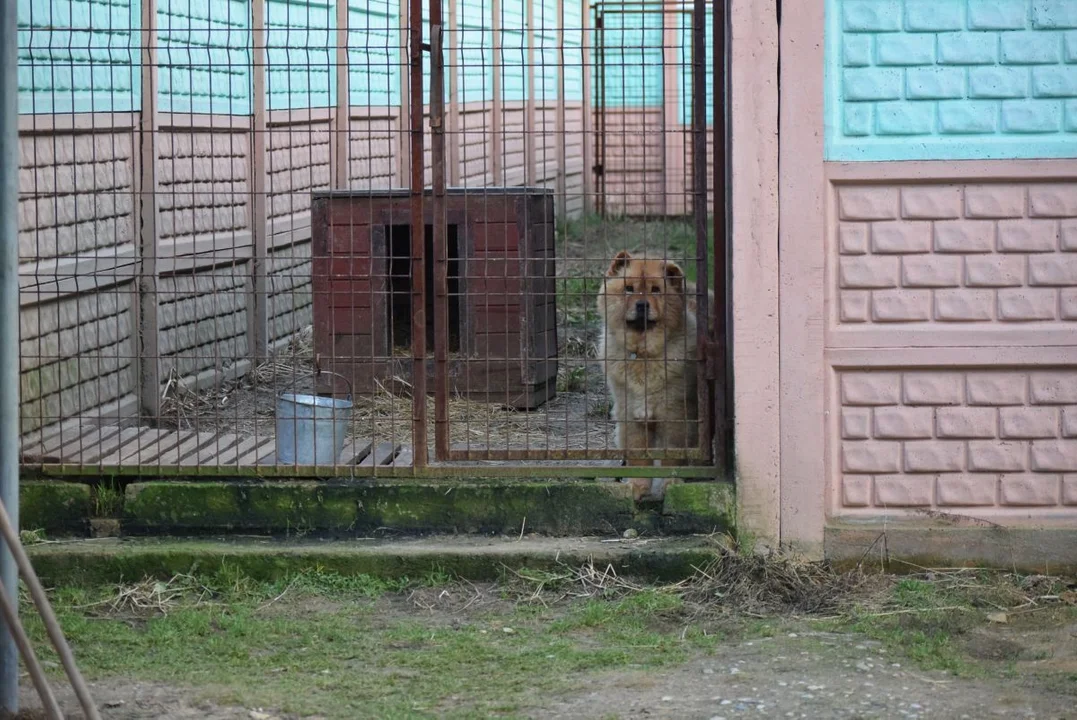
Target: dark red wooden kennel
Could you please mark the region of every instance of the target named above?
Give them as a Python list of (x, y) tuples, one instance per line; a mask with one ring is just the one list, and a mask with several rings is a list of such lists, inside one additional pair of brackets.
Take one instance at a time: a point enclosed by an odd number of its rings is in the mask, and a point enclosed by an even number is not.
[[(538, 188), (504, 188), (469, 190), (450, 188), (446, 197), (449, 309), (449, 391), (475, 400), (524, 409), (536, 408), (555, 396), (557, 367), (554, 199), (552, 191)], [(370, 393), (378, 381), (391, 388), (411, 379), (411, 237), (409, 192), (405, 190), (378, 191), (326, 191), (313, 194), (312, 218), (315, 351), (323, 365), (350, 378), (357, 393)], [(425, 208), (427, 377), (434, 378), (434, 308), (432, 226), (432, 203), (428, 192)]]

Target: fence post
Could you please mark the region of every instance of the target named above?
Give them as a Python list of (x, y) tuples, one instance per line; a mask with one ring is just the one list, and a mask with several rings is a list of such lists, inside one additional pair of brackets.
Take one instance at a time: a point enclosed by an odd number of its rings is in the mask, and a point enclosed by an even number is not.
[(411, 146), (410, 133), (410, 78), (408, 57), (410, 42), (409, 32), (411, 8), (409, 0), (399, 0), (399, 56), (400, 78), (400, 106), (399, 129), (397, 136), (397, 156), (399, 160), (397, 178), (400, 187), (410, 187), (410, 150)]
[(503, 139), (501, 134), (503, 125), (502, 87), (503, 57), (501, 45), (501, 0), (491, 0), (492, 17), (491, 28), (492, 57), (493, 65), (492, 79), (491, 128), (490, 150), (491, 154), (490, 167), (493, 185), (498, 186), (504, 184), (503, 169)]
[(593, 196), (595, 189), (593, 167), (597, 159), (593, 155), (593, 122), (591, 97), (592, 93), (590, 20), (591, 8), (590, 0), (582, 0), (581, 15), (582, 36), (581, 41), (582, 86), (583, 164), (582, 168), (583, 198), (583, 215), (589, 214), (594, 206)]
[(351, 114), (350, 95), (350, 68), (348, 54), (349, 16), (349, 7), (348, 0), (337, 0), (336, 9), (336, 51), (335, 56), (336, 78), (336, 100), (333, 133), (334, 140), (333, 147), (335, 165), (333, 177), (333, 184), (336, 189), (347, 189), (350, 185), (350, 171), (349, 167)]
[(536, 120), (535, 55), (534, 0), (525, 0), (526, 56), (527, 69), (526, 78), (527, 86), (525, 96), (524, 141), (525, 185), (531, 187), (535, 186), (537, 180), (536, 137)]
[(557, 64), (555, 127), (555, 151), (557, 168), (555, 183), (556, 207), (556, 217), (563, 222), (567, 220), (566, 135), (565, 55), (564, 0), (556, 0), (556, 14), (557, 30), (556, 34), (557, 56)]
[[(0, 122), (0, 217), (0, 340), (4, 355), (0, 363), (0, 499), (6, 508), (12, 523), (18, 528), (19, 492), (19, 296), (17, 214), (18, 208), (18, 164), (20, 155), (18, 145), (17, 0), (4, 0), (0, 10), (0, 100), (2, 107)], [(17, 649), (12, 634), (5, 628), (0, 631), (0, 708), (13, 713), (18, 711), (19, 666)], [(18, 570), (10, 549), (4, 544), (0, 559), (0, 579), (13, 605), (18, 606)]]
[(157, 0), (143, 0), (141, 18), (141, 106), (138, 129), (139, 143), (138, 147), (139, 167), (137, 173), (139, 191), (136, 195), (137, 214), (140, 230), (136, 243), (137, 263), (137, 333), (136, 346), (138, 355), (140, 411), (147, 418), (158, 418), (160, 411), (160, 367), (157, 276), (157, 200), (158, 196), (157, 169), (159, 127), (158, 103)]
[(461, 185), (462, 172), (461, 159), (461, 114), (464, 105), (458, 101), (459, 84), (458, 79), (459, 54), (458, 47), (458, 37), (457, 0), (447, 0), (447, 41), (446, 46), (448, 58), (445, 63), (448, 72), (449, 90), (449, 97), (447, 111), (447, 125), (448, 183), (453, 186)]
[(255, 364), (269, 355), (268, 305), (266, 272), (268, 259), (267, 178), (266, 42), (265, 29), (266, 0), (251, 0), (252, 82), (251, 154), (248, 165), (251, 206), (252, 253), (251, 268), (253, 295), (248, 312), (250, 351)]

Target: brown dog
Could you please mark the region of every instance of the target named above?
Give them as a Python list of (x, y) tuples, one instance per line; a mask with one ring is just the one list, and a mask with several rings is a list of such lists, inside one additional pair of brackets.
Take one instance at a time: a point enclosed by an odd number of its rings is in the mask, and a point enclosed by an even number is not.
[[(612, 416), (616, 423), (618, 448), (628, 450), (652, 450), (696, 447), (698, 442), (697, 346), (695, 299), (687, 293), (689, 287), (681, 267), (666, 259), (632, 255), (622, 250), (614, 258), (607, 272), (598, 301), (598, 309), (604, 323), (599, 359), (604, 365), (608, 387), (613, 399)], [(628, 478), (637, 500), (649, 495), (660, 499), (671, 479)], [(651, 466), (651, 460), (629, 458), (628, 465)]]

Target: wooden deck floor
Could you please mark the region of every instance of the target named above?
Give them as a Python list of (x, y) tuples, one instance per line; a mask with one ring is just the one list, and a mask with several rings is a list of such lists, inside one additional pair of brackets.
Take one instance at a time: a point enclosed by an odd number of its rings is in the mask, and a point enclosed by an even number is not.
[[(87, 466), (182, 467), (230, 466), (248, 467), (277, 465), (275, 436), (248, 437), (239, 435), (102, 424), (73, 421), (54, 426), (23, 440), (20, 460), (25, 464), (58, 464)], [(406, 467), (412, 464), (411, 446), (389, 443), (377, 443), (360, 438), (348, 438), (336, 466), (379, 467)]]

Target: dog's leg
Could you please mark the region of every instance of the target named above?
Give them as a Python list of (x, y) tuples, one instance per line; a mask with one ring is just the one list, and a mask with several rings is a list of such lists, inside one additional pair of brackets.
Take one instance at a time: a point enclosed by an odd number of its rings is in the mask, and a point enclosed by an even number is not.
[[(633, 421), (626, 421), (620, 425), (624, 428), (624, 441), (622, 447), (630, 455), (626, 460), (626, 467), (647, 467), (653, 464), (651, 460), (645, 458), (631, 457), (631, 452), (649, 449), (647, 424)], [(624, 481), (632, 486), (634, 498), (637, 502), (650, 493), (652, 483), (651, 478), (625, 478)]]

